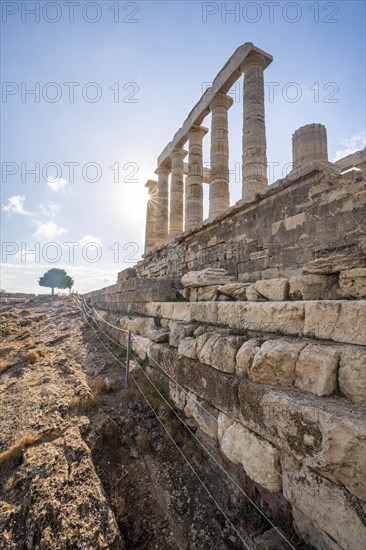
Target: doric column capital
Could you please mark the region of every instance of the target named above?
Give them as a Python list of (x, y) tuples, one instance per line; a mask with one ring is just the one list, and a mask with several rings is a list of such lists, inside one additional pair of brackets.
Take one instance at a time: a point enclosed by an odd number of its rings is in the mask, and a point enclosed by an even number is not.
[(171, 171), (171, 169), (165, 166), (159, 166), (155, 171), (154, 173), (158, 175), (162, 174), (166, 174), (168, 175)]
[(233, 98), (223, 93), (219, 92), (214, 97), (211, 101), (209, 105), (209, 107), (210, 111), (211, 111), (217, 107), (223, 107), (227, 109), (231, 107), (234, 102)]
[(170, 155), (172, 160), (179, 159), (183, 160), (186, 156), (188, 153), (189, 152), (185, 150), (180, 148), (176, 148), (172, 150), (171, 155)]
[(149, 189), (149, 192), (156, 190), (158, 186), (158, 181), (149, 179), (146, 183), (145, 186), (146, 187)]
[(197, 125), (192, 125), (190, 129), (187, 134), (187, 136), (190, 140), (193, 137), (195, 137), (203, 139), (204, 136), (208, 133), (209, 129), (205, 127)]
[(245, 71), (248, 67), (253, 65), (257, 65), (262, 66), (263, 70), (267, 67), (268, 63), (268, 59), (264, 56), (258, 52), (252, 52), (251, 54), (246, 57), (240, 66), (241, 73), (245, 73)]

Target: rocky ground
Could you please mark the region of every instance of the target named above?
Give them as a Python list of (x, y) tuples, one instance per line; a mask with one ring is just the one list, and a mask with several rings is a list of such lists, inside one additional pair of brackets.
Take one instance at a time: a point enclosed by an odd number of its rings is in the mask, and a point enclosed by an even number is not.
[[(152, 410), (132, 379), (129, 388), (124, 388), (123, 372), (124, 352), (117, 348), (85, 321), (70, 299), (35, 298), (28, 300), (8, 300), (1, 305), (3, 345), (0, 354), (0, 548), (4, 550), (39, 549), (91, 549), (228, 550), (246, 548), (241, 539), (247, 540), (247, 546), (265, 550), (286, 548), (257, 510), (210, 464), (208, 458), (147, 380), (142, 369), (136, 368), (131, 372), (152, 406)], [(188, 460), (187, 464), (164, 430), (163, 424)], [(227, 517), (219, 509), (198, 479), (197, 473)], [(293, 547), (300, 548), (299, 541), (292, 539)]]

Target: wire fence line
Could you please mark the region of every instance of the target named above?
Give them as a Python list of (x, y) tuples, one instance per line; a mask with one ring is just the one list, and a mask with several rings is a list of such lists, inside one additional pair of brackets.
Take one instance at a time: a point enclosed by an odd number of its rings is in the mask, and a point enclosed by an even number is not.
[[(137, 359), (131, 351), (131, 355), (138, 367), (150, 383), (161, 398), (190, 434), (220, 469), (234, 485), (237, 489), (257, 510), (286, 543), (294, 550), (297, 550), (295, 548), (282, 532), (268, 517), (261, 509), (246, 493), (235, 480), (222, 466), (210, 451), (206, 447), (194, 433), (165, 398), (145, 371), (139, 364)], [(85, 313), (93, 320), (100, 331), (113, 343), (126, 351), (127, 351), (127, 348), (112, 338), (100, 327), (91, 314), (86, 311)], [(103, 317), (98, 314), (102, 321), (105, 321), (110, 327), (118, 330), (118, 328), (104, 320)], [(156, 360), (152, 358), (159, 368), (166, 374), (166, 372)], [(210, 414), (203, 406), (202, 409), (209, 414), (217, 423), (217, 419)], [(106, 349), (115, 357), (113, 353), (109, 351), (98, 335), (98, 338)], [(187, 395), (190, 395), (182, 386), (178, 384)], [(273, 469), (273, 472), (283, 477), (278, 471)], [(169, 377), (176, 385), (177, 383), (170, 375)], [(137, 383), (131, 372), (131, 377), (137, 385)], [(116, 358), (123, 367), (126, 368), (120, 360)], [(141, 390), (141, 388), (139, 388), (145, 399), (147, 399)], [(180, 448), (174, 443), (182, 455)], [(119, 329), (125, 332), (130, 332), (123, 329)], [(87, 306), (84, 300), (84, 307), (88, 307)], [(96, 312), (95, 308), (89, 308)], [(195, 402), (201, 406), (201, 404), (197, 401)], [(147, 353), (147, 354), (150, 359), (151, 355)], [(136, 337), (131, 333), (133, 338)], [(159, 421), (161, 424), (161, 420), (159, 417)]]
[[(203, 411), (213, 420), (218, 424), (218, 419), (214, 416), (206, 409), (202, 403), (197, 400), (195, 394), (186, 390), (183, 386), (176, 381), (158, 362), (153, 356), (146, 352), (146, 354), (150, 360), (152, 360), (161, 371), (176, 385), (191, 399), (192, 399), (197, 406)], [(126, 350), (127, 348), (121, 345), (120, 343), (113, 339), (96, 323), (98, 327), (105, 336), (115, 344), (122, 347)], [(118, 328), (104, 320), (102, 316), (93, 308), (92, 308), (95, 313), (100, 317), (100, 319), (113, 328)], [(284, 476), (278, 471), (273, 468), (273, 472), (280, 476), (283, 480)], [(131, 334), (132, 338), (138, 342), (138, 340), (132, 332)], [(137, 361), (136, 356), (133, 356), (136, 363)], [(144, 372), (145, 376), (147, 374)], [(194, 437), (196, 435), (192, 434)], [(89, 317), (93, 318), (92, 316)]]
[[(182, 451), (164, 424), (145, 394), (138, 382), (131, 372), (131, 377), (156, 418), (171, 441), (202, 486), (218, 509), (222, 514), (232, 529), (237, 535), (247, 550), (256, 550), (256, 545), (249, 537), (240, 533), (233, 524), (227, 515), (197, 472), (189, 460)], [(87, 312), (84, 312), (81, 305), (79, 308), (87, 323), (93, 331), (107, 352), (111, 354), (114, 359), (124, 368), (126, 368), (122, 361), (111, 352), (100, 338), (94, 328), (89, 322), (87, 318)], [(119, 344), (122, 349), (128, 350)]]
[[(295, 549), (283, 534), (267, 517), (262, 511), (246, 494), (230, 475), (222, 467), (211, 454), (209, 450), (205, 448), (201, 442), (177, 414), (175, 410), (172, 409), (174, 413), (185, 426), (186, 428), (191, 434), (218, 465), (221, 470), (225, 473), (255, 508), (259, 511), (291, 548)], [(159, 369), (175, 384), (192, 399), (192, 393), (190, 393), (174, 379), (170, 375), (147, 351), (146, 353), (150, 360), (154, 362)], [(349, 530), (346, 526), (342, 525), (342, 530), (346, 531), (357, 544), (356, 548), (360, 550), (364, 548), (364, 541), (359, 538), (354, 532)], [(92, 306), (92, 311), (105, 323), (114, 329), (125, 332), (129, 332), (112, 324), (107, 321)], [(126, 350), (126, 348), (116, 341), (111, 338), (98, 324), (89, 312), (89, 318), (92, 318), (100, 331), (111, 341), (118, 346)], [(214, 420), (218, 422), (217, 418), (210, 414), (199, 401), (193, 399), (194, 402)], [(323, 509), (323, 513), (328, 517), (333, 517), (330, 512)], [(273, 471), (283, 479), (285, 478), (281, 473), (272, 468)], [(132, 332), (131, 337), (138, 342), (138, 340)], [(135, 363), (141, 368), (136, 358), (134, 356)], [(144, 370), (141, 371), (147, 376)], [(162, 399), (165, 399), (161, 394)], [(155, 389), (159, 392), (160, 391), (156, 388)]]

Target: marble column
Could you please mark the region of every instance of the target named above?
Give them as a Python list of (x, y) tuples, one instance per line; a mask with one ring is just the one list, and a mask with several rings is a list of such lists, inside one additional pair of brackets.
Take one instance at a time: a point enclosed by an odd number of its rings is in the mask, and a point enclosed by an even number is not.
[(209, 217), (214, 216), (227, 210), (230, 206), (229, 183), (229, 168), (228, 164), (229, 160), (228, 127), (228, 110), (233, 103), (233, 99), (225, 94), (218, 93), (211, 102), (209, 108), (212, 113), (211, 132), (211, 169), (209, 193)]
[(264, 83), (263, 72), (266, 65), (266, 60), (260, 53), (253, 53), (245, 59), (241, 68), (244, 73), (243, 104), (244, 111), (243, 132), (242, 180), (243, 184), (242, 191), (242, 199), (247, 200), (254, 198), (256, 194), (264, 192), (268, 186), (267, 173), (266, 141), (265, 122), (264, 95)]
[(148, 180), (145, 185), (148, 189), (148, 198), (146, 216), (145, 239), (145, 254), (151, 251), (156, 245), (156, 216), (157, 196), (158, 182), (154, 180)]
[(205, 135), (209, 130), (204, 127), (193, 125), (188, 133), (189, 141), (188, 174), (186, 179), (185, 190), (185, 230), (190, 230), (202, 223), (203, 219), (203, 161), (202, 142)]
[(183, 160), (187, 154), (186, 150), (175, 148), (171, 153), (171, 178), (170, 199), (169, 238), (175, 237), (183, 232), (183, 208), (184, 186), (184, 164)]
[(156, 246), (162, 245), (167, 242), (168, 236), (169, 204), (168, 202), (169, 196), (169, 179), (170, 169), (162, 166), (155, 171), (158, 176), (157, 201), (157, 209), (156, 232)]

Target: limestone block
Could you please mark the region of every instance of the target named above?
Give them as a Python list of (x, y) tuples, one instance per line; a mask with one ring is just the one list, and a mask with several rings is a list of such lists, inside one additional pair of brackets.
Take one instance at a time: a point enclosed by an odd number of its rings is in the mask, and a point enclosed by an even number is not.
[(256, 283), (251, 283), (253, 284), (249, 284), (246, 290), (246, 297), (247, 301), (266, 301), (266, 298), (265, 298), (259, 294), (259, 293), (256, 289)]
[(218, 413), (217, 409), (202, 401), (200, 401), (194, 393), (190, 392), (187, 397), (186, 404), (184, 411), (186, 416), (194, 418), (200, 428), (209, 436), (215, 440), (218, 440), (218, 420), (217, 422)]
[(190, 311), (190, 320), (192, 321), (194, 320), (199, 322), (206, 323), (217, 324), (218, 315), (217, 310), (218, 312), (218, 302), (202, 302), (200, 303), (192, 303)]
[(235, 464), (241, 464), (248, 476), (271, 492), (277, 492), (281, 490), (280, 465), (280, 453), (272, 444), (258, 436), (246, 428), (241, 424), (232, 420), (225, 414), (221, 412), (218, 418), (218, 435), (220, 447), (222, 451), (227, 457), (231, 461)]
[(163, 317), (161, 310), (163, 307), (167, 307), (172, 304), (166, 303), (150, 302), (152, 303), (147, 303), (145, 306), (145, 311), (146, 315), (153, 317), (159, 317), (160, 315)]
[(169, 393), (172, 400), (175, 405), (179, 410), (183, 410), (186, 404), (186, 392), (182, 387), (170, 380), (169, 383)]
[(183, 303), (178, 303), (174, 304), (173, 311), (171, 316), (171, 320), (172, 319), (176, 321), (185, 321), (189, 322), (191, 319), (190, 313), (191, 309), (191, 304), (182, 302)]
[(238, 352), (236, 358), (236, 373), (239, 375), (248, 375), (248, 371), (252, 364), (255, 354), (259, 351), (260, 347), (259, 341), (255, 339), (250, 339), (243, 343)]
[(135, 268), (127, 268), (122, 271), (118, 273), (118, 278), (117, 276), (118, 283), (121, 283), (129, 279), (137, 277), (137, 273)]
[(176, 347), (178, 347), (181, 341), (188, 336), (191, 336), (196, 328), (197, 325), (184, 323), (180, 322), (170, 321), (169, 326), (170, 330), (169, 337), (169, 345)]
[(162, 329), (155, 328), (147, 331), (144, 334), (145, 336), (154, 342), (159, 343), (167, 342), (169, 338), (169, 331)]
[(340, 295), (345, 298), (366, 298), (366, 268), (355, 268), (350, 270), (342, 271), (340, 274), (339, 282), (340, 284)]
[(220, 285), (212, 285), (203, 287), (197, 289), (197, 301), (213, 301), (217, 300), (219, 292), (218, 291)]
[[(171, 303), (166, 302), (168, 303), (163, 303), (159, 304), (159, 308), (157, 308), (156, 312), (156, 316), (161, 316), (162, 318), (171, 319), (173, 318), (173, 314), (175, 306), (179, 304)], [(150, 308), (151, 304), (148, 304), (148, 308)]]
[(198, 325), (193, 334), (197, 337), (207, 333), (207, 332), (211, 332), (215, 331), (215, 327), (210, 327), (203, 325)]
[(298, 388), (315, 394), (322, 397), (329, 396), (336, 392), (337, 386), (337, 372), (340, 353), (339, 349), (329, 346), (324, 346), (308, 344), (301, 352), (298, 360), (296, 364), (296, 375), (295, 384)]
[(183, 339), (180, 343), (178, 347), (178, 352), (179, 354), (192, 359), (197, 359), (197, 354), (196, 349), (197, 343), (197, 339), (193, 337), (188, 337)]
[(224, 295), (239, 301), (244, 301), (247, 299), (246, 295), (246, 291), (250, 284), (251, 283), (229, 283), (218, 288), (219, 292)]
[(254, 357), (253, 362), (248, 372), (250, 379), (254, 381), (274, 385), (283, 385), (292, 386), (295, 376), (295, 366), (301, 350), (305, 347), (306, 343), (294, 343), (280, 340), (268, 340), (264, 342)]
[(284, 278), (278, 278), (274, 279), (259, 280), (255, 284), (255, 290), (263, 297), (270, 301), (284, 301), (288, 299), (288, 295), (289, 285), (288, 279)]
[(179, 355), (176, 349), (164, 344), (152, 344), (150, 365), (156, 369), (156, 361), (164, 371), (180, 384), (193, 392), (198, 396), (218, 409), (228, 414), (233, 415), (238, 413), (238, 377), (233, 374), (226, 373), (218, 370), (192, 359)]
[(357, 349), (349, 348), (342, 350), (340, 361), (339, 376), (339, 385), (341, 393), (352, 401), (366, 406), (366, 349)]
[(206, 268), (206, 269), (199, 271), (192, 271), (187, 273), (182, 277), (181, 281), (184, 287), (198, 287), (214, 285), (224, 285), (233, 281), (233, 277), (229, 276), (225, 269)]
[(197, 302), (198, 300), (198, 292), (199, 288), (193, 288), (187, 287), (187, 291), (188, 289), (190, 293), (190, 299), (189, 297), (190, 302)]
[(278, 388), (257, 384), (241, 377), (239, 386), (240, 420), (247, 428), (259, 434), (280, 449), (286, 451), (307, 466), (333, 482), (344, 485), (352, 493), (361, 499), (366, 500), (366, 486), (364, 472), (366, 445), (366, 429), (363, 411), (357, 409), (345, 400), (325, 400), (292, 388)]
[(294, 529), (304, 541), (310, 543), (311, 547), (321, 550), (342, 550), (342, 548), (330, 537), (313, 523), (310, 518), (301, 511), (294, 505), (292, 507), (292, 516)]
[(150, 339), (140, 336), (137, 335), (132, 337), (132, 342), (131, 340), (132, 347), (132, 351), (137, 354), (140, 359), (144, 360), (148, 356), (150, 349), (152, 343)]
[(287, 454), (283, 453), (281, 459), (283, 478), (283, 492), (285, 497), (292, 505), (295, 527), (298, 532), (305, 540), (316, 548), (354, 550), (365, 548), (366, 540), (366, 527), (362, 521), (362, 508), (365, 508), (364, 504), (355, 499), (351, 499), (344, 488), (329, 481), (303, 465)]
[(305, 320), (304, 335), (306, 336), (332, 340), (334, 341), (362, 345), (366, 345), (366, 300), (358, 301), (334, 301), (318, 302), (314, 301), (305, 303)]
[(188, 288), (184, 288), (180, 290), (179, 289), (179, 294), (186, 300), (190, 300), (190, 288), (186, 287)]
[(305, 312), (303, 302), (265, 302), (263, 303), (235, 302), (229, 303), (217, 303), (217, 323), (249, 330), (278, 333), (280, 332), (289, 335), (301, 335), (303, 331)]
[(336, 297), (336, 293), (337, 277), (333, 275), (307, 274), (309, 275), (301, 275), (292, 277), (289, 279), (290, 289), (290, 295), (293, 299), (314, 300), (322, 300)]
[(221, 332), (215, 332), (198, 337), (197, 347), (196, 347), (198, 359), (202, 362), (224, 372), (234, 373), (236, 365), (236, 355), (243, 341), (244, 337), (226, 335)]

